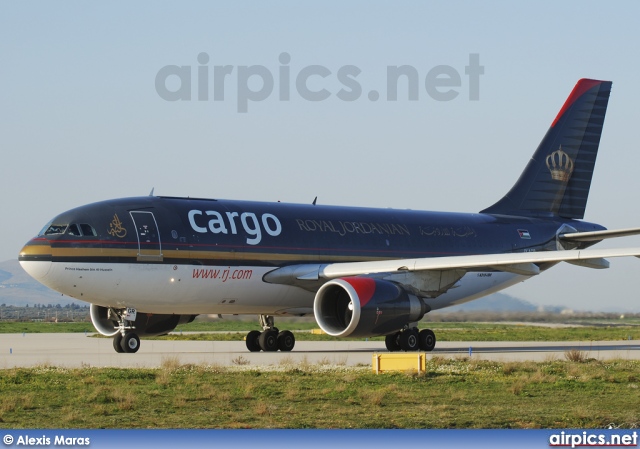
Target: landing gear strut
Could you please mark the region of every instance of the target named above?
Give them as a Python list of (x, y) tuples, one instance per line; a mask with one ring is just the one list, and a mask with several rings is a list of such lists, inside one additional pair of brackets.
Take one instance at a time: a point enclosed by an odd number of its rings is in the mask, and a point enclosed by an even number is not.
[(263, 329), (262, 333), (255, 330), (249, 332), (246, 337), (246, 345), (248, 350), (252, 352), (260, 352), (258, 351), (273, 352), (279, 350), (285, 352), (291, 351), (295, 345), (295, 338), (292, 332), (288, 331), (279, 331), (274, 325), (274, 316), (260, 315), (260, 323)]
[(134, 331), (135, 327), (133, 324), (136, 318), (137, 310), (129, 308), (130, 309), (122, 310), (109, 309), (109, 317), (113, 316), (118, 321), (118, 333), (115, 334), (113, 341), (114, 350), (119, 353), (134, 353), (138, 351), (140, 347), (140, 339)]
[(428, 329), (424, 329), (420, 331), (415, 327), (411, 327), (396, 333), (385, 336), (385, 344), (388, 350), (392, 352), (401, 350), (406, 351), (425, 351), (429, 352), (434, 349), (436, 342), (436, 337), (433, 331)]

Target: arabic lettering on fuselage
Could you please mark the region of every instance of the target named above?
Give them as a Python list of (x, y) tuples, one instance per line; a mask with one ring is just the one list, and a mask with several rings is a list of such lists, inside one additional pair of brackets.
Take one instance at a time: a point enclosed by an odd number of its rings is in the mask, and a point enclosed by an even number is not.
[(477, 237), (477, 231), (471, 227), (467, 226), (458, 227), (438, 226), (419, 226), (419, 234), (423, 236), (436, 237)]

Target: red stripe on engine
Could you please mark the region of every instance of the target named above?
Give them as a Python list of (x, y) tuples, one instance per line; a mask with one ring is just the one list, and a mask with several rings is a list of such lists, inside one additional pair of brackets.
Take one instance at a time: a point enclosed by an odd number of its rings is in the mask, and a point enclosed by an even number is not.
[(343, 280), (347, 282), (355, 289), (359, 299), (361, 306), (365, 306), (369, 302), (373, 296), (376, 288), (374, 279), (363, 277), (351, 277), (349, 278), (343, 278)]

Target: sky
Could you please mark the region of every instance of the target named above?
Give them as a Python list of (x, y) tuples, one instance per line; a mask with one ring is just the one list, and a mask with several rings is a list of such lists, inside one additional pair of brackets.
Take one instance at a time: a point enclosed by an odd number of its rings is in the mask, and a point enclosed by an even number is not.
[[(102, 2), (0, 2), (0, 183), (3, 219), (0, 223), (0, 261), (16, 258), (22, 246), (57, 214), (80, 205), (113, 198), (155, 194), (160, 195), (309, 203), (317, 196), (319, 204), (468, 212), (477, 212), (501, 198), (515, 182), (577, 80), (584, 77), (614, 81), (585, 219), (613, 229), (640, 226), (637, 135), (637, 106), (640, 102), (637, 18), (640, 12), (639, 2), (551, 1), (527, 2), (394, 2), (390, 1), (316, 2)], [(640, 259), (615, 259), (608, 270), (593, 270), (565, 264), (504, 292), (540, 305), (564, 304), (577, 310), (616, 309), (640, 312)], [(418, 80), (409, 88), (405, 77), (399, 80), (395, 102), (388, 88), (387, 70), (402, 67)], [(603, 242), (598, 247), (640, 246), (640, 236)], [(438, 85), (444, 77), (451, 86)]]

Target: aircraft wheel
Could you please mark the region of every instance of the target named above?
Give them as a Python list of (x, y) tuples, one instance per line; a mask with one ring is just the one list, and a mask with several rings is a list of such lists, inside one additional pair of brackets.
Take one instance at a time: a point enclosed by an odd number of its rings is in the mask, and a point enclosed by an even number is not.
[(399, 338), (399, 343), (402, 350), (407, 351), (415, 351), (419, 350), (418, 333), (415, 329), (408, 329), (408, 330), (401, 332)]
[(113, 340), (113, 344), (114, 350), (118, 353), (125, 353), (124, 349), (121, 345), (122, 339), (123, 338), (121, 333), (119, 333), (114, 336)]
[(272, 352), (278, 350), (278, 342), (277, 340), (278, 332), (271, 329), (269, 329), (262, 332), (259, 337), (259, 344), (262, 350), (266, 352)]
[(138, 336), (134, 332), (129, 332), (124, 335), (121, 342), (121, 347), (125, 353), (133, 353), (137, 352), (140, 346), (140, 340)]
[(295, 344), (295, 338), (292, 332), (286, 330), (279, 333), (277, 337), (277, 345), (279, 350), (285, 352), (291, 351)]
[(419, 346), (420, 350), (425, 351), (433, 351), (436, 344), (436, 337), (433, 331), (429, 329), (423, 329), (418, 333)]
[(258, 352), (262, 349), (259, 342), (260, 334), (262, 333), (256, 330), (253, 330), (248, 333), (246, 337), (246, 345), (247, 349), (251, 352)]
[(398, 343), (399, 337), (399, 333), (396, 333), (388, 335), (385, 338), (385, 345), (387, 349), (391, 352), (399, 351), (401, 348), (399, 342)]

